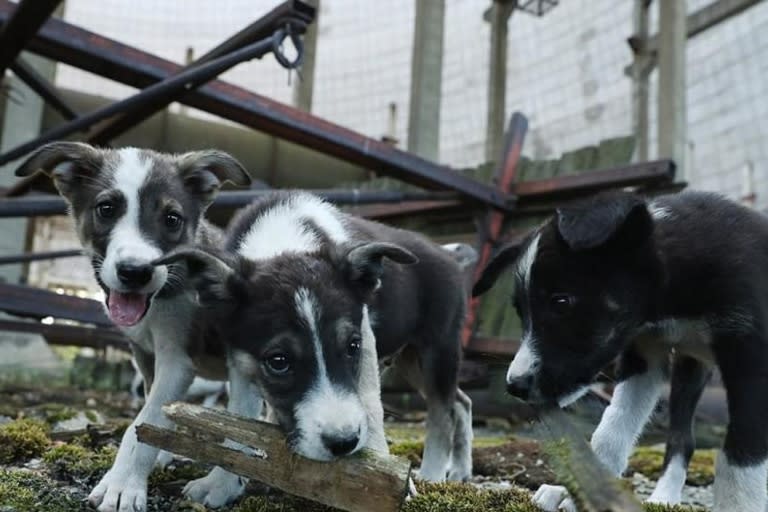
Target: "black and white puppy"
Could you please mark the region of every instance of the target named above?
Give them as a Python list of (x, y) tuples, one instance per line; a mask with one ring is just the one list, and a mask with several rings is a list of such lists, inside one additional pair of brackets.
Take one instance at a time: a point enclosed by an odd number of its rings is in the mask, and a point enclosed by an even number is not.
[[(461, 267), (452, 253), (416, 234), (344, 214), (335, 207), (308, 193), (277, 193), (242, 211), (227, 230), (226, 250), (219, 254), (194, 249), (178, 250), (158, 260), (165, 266), (182, 260), (197, 277), (201, 301), (209, 316), (207, 323), (229, 345), (234, 366), (260, 389), (298, 453), (316, 459), (326, 459), (355, 451), (365, 445), (385, 446), (377, 366), (361, 362), (361, 349), (369, 338), (373, 357), (397, 356), (397, 365), (415, 388), (422, 392), (428, 404), (427, 435), (421, 477), (431, 480), (466, 479), (471, 475), (471, 401), (457, 386), (460, 355), (460, 330), (465, 312), (465, 284)], [(375, 426), (376, 440), (366, 440), (370, 426)]]
[[(26, 176), (41, 171), (52, 177), (57, 188), (68, 204), (82, 245), (91, 257), (96, 278), (106, 294), (106, 307), (109, 317), (130, 338), (134, 355), (149, 390), (145, 404), (124, 435), (113, 466), (89, 496), (89, 501), (102, 512), (140, 512), (146, 509), (148, 479), (159, 450), (136, 441), (135, 425), (145, 422), (162, 426), (170, 426), (161, 410), (162, 404), (182, 398), (196, 375), (221, 380), (228, 378), (222, 350), (213, 343), (207, 346), (190, 344), (189, 329), (196, 311), (195, 292), (186, 285), (184, 267), (152, 266), (150, 262), (178, 246), (193, 243), (206, 247), (220, 245), (222, 233), (202, 218), (224, 181), (246, 186), (251, 180), (240, 164), (229, 155), (216, 151), (203, 151), (171, 156), (133, 147), (116, 150), (100, 149), (78, 142), (58, 142), (42, 147), (16, 170), (16, 176)], [(193, 481), (185, 492), (195, 498), (201, 498)], [(244, 412), (257, 407), (249, 403), (242, 406)]]
[[(619, 383), (590, 443), (599, 459), (617, 476), (625, 470), (630, 452), (656, 404), (671, 366), (670, 429), (664, 472), (651, 498), (651, 502), (678, 503), (694, 445), (692, 427), (694, 410), (713, 366), (719, 367), (727, 393), (730, 420), (722, 452), (716, 461), (715, 511), (765, 512), (768, 447), (768, 368), (768, 217), (711, 193), (685, 192), (648, 201), (629, 192), (601, 195), (581, 205), (558, 210), (556, 216), (534, 232), (520, 248), (506, 247), (492, 260), (474, 288), (475, 295), (485, 292), (507, 267), (515, 271), (514, 305), (523, 322), (522, 346), (507, 371), (508, 392), (532, 403), (566, 405), (581, 396), (599, 372), (612, 361), (619, 360)], [(543, 485), (534, 498), (546, 510), (573, 509), (563, 488)]]

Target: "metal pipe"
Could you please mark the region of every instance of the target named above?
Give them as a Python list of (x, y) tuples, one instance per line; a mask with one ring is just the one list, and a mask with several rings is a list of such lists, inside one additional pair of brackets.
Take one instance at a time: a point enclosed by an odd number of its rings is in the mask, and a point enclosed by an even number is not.
[[(342, 205), (355, 205), (377, 203), (396, 203), (429, 200), (448, 200), (457, 198), (456, 194), (448, 192), (413, 192), (350, 190), (317, 189), (308, 191), (326, 199), (331, 202)], [(0, 200), (0, 218), (48, 216), (67, 215), (67, 207), (63, 199), (59, 196), (46, 194), (47, 195), (34, 195), (17, 198), (6, 198)], [(224, 191), (215, 200), (211, 208), (215, 209), (236, 209), (247, 205), (256, 199), (270, 195), (275, 192), (270, 190), (249, 190), (245, 191)]]
[[(507, 211), (514, 207), (514, 196), (499, 193), (495, 188), (464, 175), (447, 166), (435, 163), (397, 149), (388, 144), (334, 124), (229, 83), (215, 81), (195, 90), (189, 91), (178, 99), (181, 103), (363, 167), (379, 174), (393, 177), (408, 183), (426, 188), (459, 192), (468, 199)], [(142, 88), (178, 72), (182, 66), (55, 19), (50, 19), (30, 42), (28, 50), (61, 62), (133, 87)], [(0, 0), (0, 22), (8, 19), (13, 5), (6, 0)], [(30, 182), (22, 181), (23, 186), (14, 187), (8, 195), (15, 195), (28, 189)]]
[(85, 256), (82, 250), (78, 249), (69, 250), (51, 251), (11, 255), (4, 255), (0, 256), (0, 265), (14, 264), (45, 260), (59, 259), (64, 258)]
[(0, 77), (3, 77), (7, 68), (18, 56), (30, 40), (58, 6), (61, 0), (21, 0), (18, 4), (14, 4), (15, 9), (0, 31)]
[(31, 89), (41, 97), (45, 102), (62, 115), (65, 119), (70, 120), (77, 118), (78, 114), (71, 108), (50, 83), (22, 58), (18, 58), (15, 62), (11, 63), (10, 68), (14, 73), (21, 80)]
[(148, 87), (135, 95), (92, 112), (51, 130), (30, 142), (21, 145), (0, 156), (0, 166), (23, 156), (49, 142), (61, 139), (114, 115), (119, 114), (163, 98), (172, 97), (184, 91), (193, 89), (240, 63), (256, 58), (260, 58), (270, 51), (277, 53), (282, 42), (289, 35), (285, 29), (277, 29), (272, 37), (252, 44), (221, 57), (211, 60), (200, 66), (180, 73)]

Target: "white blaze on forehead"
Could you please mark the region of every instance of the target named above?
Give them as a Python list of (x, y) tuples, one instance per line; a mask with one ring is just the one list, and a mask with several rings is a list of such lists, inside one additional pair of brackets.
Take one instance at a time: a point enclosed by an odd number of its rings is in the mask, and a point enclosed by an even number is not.
[[(101, 278), (110, 289), (120, 289), (121, 285), (117, 275), (116, 266), (123, 262), (146, 264), (162, 255), (162, 251), (141, 232), (140, 219), (142, 207), (152, 207), (152, 205), (142, 205), (140, 190), (147, 180), (151, 170), (151, 160), (141, 158), (140, 150), (136, 148), (125, 148), (116, 152), (118, 157), (113, 175), (114, 188), (121, 193), (125, 202), (125, 210), (112, 228), (101, 272)], [(150, 282), (145, 288), (149, 292), (155, 291), (164, 285), (167, 272), (164, 266), (156, 269)]]
[(518, 378), (533, 374), (539, 364), (539, 359), (532, 346), (532, 341), (530, 335), (524, 335), (521, 345), (509, 367), (506, 378), (508, 384)]
[(296, 426), (301, 435), (296, 443), (296, 449), (302, 455), (315, 460), (328, 460), (332, 458), (332, 454), (324, 444), (323, 437), (340, 438), (359, 436), (356, 449), (366, 445), (367, 433), (367, 415), (358, 396), (331, 383), (325, 361), (318, 326), (321, 310), (314, 296), (305, 288), (299, 288), (295, 294), (295, 306), (298, 314), (310, 329), (315, 357), (317, 362), (317, 374), (309, 390), (295, 408)]
[(309, 220), (334, 243), (345, 243), (349, 238), (341, 213), (332, 205), (310, 194), (297, 194), (276, 205), (257, 218), (243, 238), (238, 252), (251, 260), (267, 259), (286, 252), (313, 252), (320, 248), (321, 241), (315, 232), (304, 223)]
[(531, 274), (531, 270), (535, 260), (538, 251), (538, 247), (541, 235), (537, 233), (526, 248), (523, 254), (520, 258), (515, 271), (522, 281), (527, 291), (530, 284)]

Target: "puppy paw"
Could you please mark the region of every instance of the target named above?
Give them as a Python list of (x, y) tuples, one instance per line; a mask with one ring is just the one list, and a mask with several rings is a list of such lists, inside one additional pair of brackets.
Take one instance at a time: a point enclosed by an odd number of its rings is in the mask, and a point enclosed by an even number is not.
[(87, 502), (101, 512), (145, 512), (147, 508), (147, 483), (145, 479), (132, 475), (125, 475), (110, 471), (102, 479), (89, 495)]
[(545, 512), (577, 512), (575, 505), (570, 497), (566, 488), (562, 486), (546, 485), (546, 484), (539, 487), (533, 497), (533, 502)]
[(184, 488), (183, 493), (187, 498), (211, 508), (218, 508), (227, 505), (239, 497), (243, 492), (245, 488), (245, 480), (237, 475), (226, 471), (216, 466), (209, 474), (202, 478), (189, 482)]
[(154, 467), (157, 469), (164, 469), (173, 462), (175, 458), (173, 454), (162, 449), (158, 454), (157, 458), (156, 458)]

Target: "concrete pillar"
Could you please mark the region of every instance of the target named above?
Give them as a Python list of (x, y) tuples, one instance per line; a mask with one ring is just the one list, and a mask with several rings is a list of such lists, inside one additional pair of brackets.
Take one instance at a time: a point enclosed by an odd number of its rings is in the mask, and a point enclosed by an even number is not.
[(660, 158), (672, 158), (677, 165), (677, 178), (683, 181), (686, 177), (686, 124), (687, 120), (686, 107), (686, 44), (687, 38), (686, 27), (687, 13), (685, 0), (666, 0), (657, 2), (659, 9), (659, 53), (658, 122), (658, 154)]
[(321, 9), (320, 0), (308, 0), (307, 3), (316, 7), (316, 16), (314, 22), (307, 27), (307, 30), (303, 37), (304, 51), (304, 55), (300, 73), (300, 79), (296, 80), (293, 90), (293, 105), (297, 108), (310, 113), (312, 109), (313, 89), (317, 45), (318, 31)]
[(437, 160), (439, 155), (439, 134), (443, 49), (444, 16), (445, 6), (444, 0), (417, 0), (416, 5), (416, 12), (414, 24), (414, 38), (412, 55), (411, 83), (407, 150), (431, 160)]
[[(7, 76), (6, 82), (12, 90), (12, 99), (7, 97), (2, 122), (2, 131), (0, 137), (0, 151), (4, 152), (39, 135), (41, 128), (44, 103), (35, 93), (15, 76)], [(24, 219), (1, 219), (0, 224), (0, 254), (22, 254), (26, 248), (28, 221)], [(54, 62), (23, 52), (22, 57), (46, 79), (53, 81), (56, 66)], [(0, 270), (0, 280), (11, 283), (19, 283), (22, 277), (23, 265), (1, 265)], [(17, 181), (13, 173), (21, 160), (0, 166), (0, 187), (9, 187)]]
[(486, 161), (495, 161), (500, 157), (504, 136), (506, 112), (506, 88), (508, 21), (514, 9), (514, 3), (506, 0), (493, 0), (490, 8), (485, 14), (485, 18), (491, 25), (490, 56), (490, 65), (488, 83), (488, 92), (486, 126), (485, 157)]
[(636, 159), (641, 162), (649, 160), (649, 76), (653, 66), (652, 61), (653, 57), (649, 56), (645, 48), (649, 34), (649, 0), (634, 0), (633, 23), (634, 35), (638, 38), (641, 50), (635, 54), (632, 70), (633, 89), (632, 93), (633, 107), (633, 128), (636, 141)]

